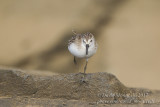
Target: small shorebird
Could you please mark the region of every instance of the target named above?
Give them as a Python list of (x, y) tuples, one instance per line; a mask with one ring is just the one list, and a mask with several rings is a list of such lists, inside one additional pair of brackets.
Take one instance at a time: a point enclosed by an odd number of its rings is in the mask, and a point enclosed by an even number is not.
[(97, 44), (93, 35), (94, 34), (89, 33), (89, 32), (82, 34), (78, 34), (74, 31), (71, 31), (75, 34), (74, 35), (69, 41), (68, 45), (68, 49), (70, 52), (74, 57), (74, 64), (77, 64), (76, 60), (76, 56), (78, 58), (84, 58), (86, 59), (86, 63), (84, 69), (84, 74), (85, 74), (87, 67), (88, 59), (96, 53), (97, 48)]

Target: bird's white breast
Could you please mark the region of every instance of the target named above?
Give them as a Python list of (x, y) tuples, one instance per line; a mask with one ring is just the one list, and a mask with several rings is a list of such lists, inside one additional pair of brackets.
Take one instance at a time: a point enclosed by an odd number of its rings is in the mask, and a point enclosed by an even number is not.
[(73, 43), (68, 46), (68, 51), (69, 49), (70, 53), (76, 57), (81, 58), (88, 58), (92, 56), (94, 53), (95, 55), (96, 50), (97, 50), (94, 46), (90, 47), (89, 47), (88, 51), (88, 55), (86, 55), (86, 47), (80, 46), (82, 47), (79, 47)]

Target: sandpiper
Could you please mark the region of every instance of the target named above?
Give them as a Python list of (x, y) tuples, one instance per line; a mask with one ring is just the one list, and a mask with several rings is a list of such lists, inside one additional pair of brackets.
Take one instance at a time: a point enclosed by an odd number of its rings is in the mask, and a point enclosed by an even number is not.
[(97, 44), (93, 34), (92, 34), (89, 32), (82, 34), (78, 34), (74, 31), (71, 31), (75, 34), (74, 35), (69, 41), (68, 45), (68, 49), (70, 52), (74, 57), (74, 63), (77, 64), (76, 59), (77, 58), (84, 58), (86, 59), (86, 63), (84, 69), (84, 75), (86, 72), (87, 67), (88, 59), (96, 53), (97, 49)]

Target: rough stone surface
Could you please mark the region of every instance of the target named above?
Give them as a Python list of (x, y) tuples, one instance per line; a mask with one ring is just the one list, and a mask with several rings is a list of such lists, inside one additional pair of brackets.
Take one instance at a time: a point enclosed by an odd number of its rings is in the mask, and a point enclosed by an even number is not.
[(160, 106), (159, 102), (160, 100), (160, 91), (156, 91), (145, 89), (128, 88), (119, 81), (114, 75), (107, 73), (102, 72), (96, 73), (90, 73), (85, 75), (81, 73), (62, 74), (60, 75), (47, 76), (33, 75), (25, 73), (21, 70), (1, 69), (0, 72), (0, 107), (6, 107), (29, 106), (40, 106), (44, 107), (61, 106), (103, 106), (110, 106), (112, 103), (112, 106), (127, 107), (137, 107), (142, 106), (146, 107), (151, 106), (155, 107)]

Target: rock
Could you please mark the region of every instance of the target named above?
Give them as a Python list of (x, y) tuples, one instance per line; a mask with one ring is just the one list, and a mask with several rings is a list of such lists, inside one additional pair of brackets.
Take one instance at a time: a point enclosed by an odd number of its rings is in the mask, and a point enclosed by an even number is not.
[[(124, 85), (113, 75), (108, 73), (104, 73), (104, 72), (84, 74), (80, 73), (74, 73), (49, 76), (44, 76), (28, 74), (21, 70), (4, 69), (0, 69), (0, 106), (6, 107), (25, 106), (31, 105), (44, 106), (48, 107), (49, 106), (98, 106), (96, 105), (101, 106), (105, 105), (108, 106), (112, 104), (115, 106), (123, 107), (127, 106), (129, 104), (136, 104), (132, 107), (136, 107), (140, 105), (143, 105), (144, 103), (150, 103), (153, 107), (155, 104), (159, 104), (160, 98), (160, 91), (155, 91), (146, 89), (134, 88), (129, 88)], [(146, 107), (149, 106), (146, 104), (146, 105)]]

